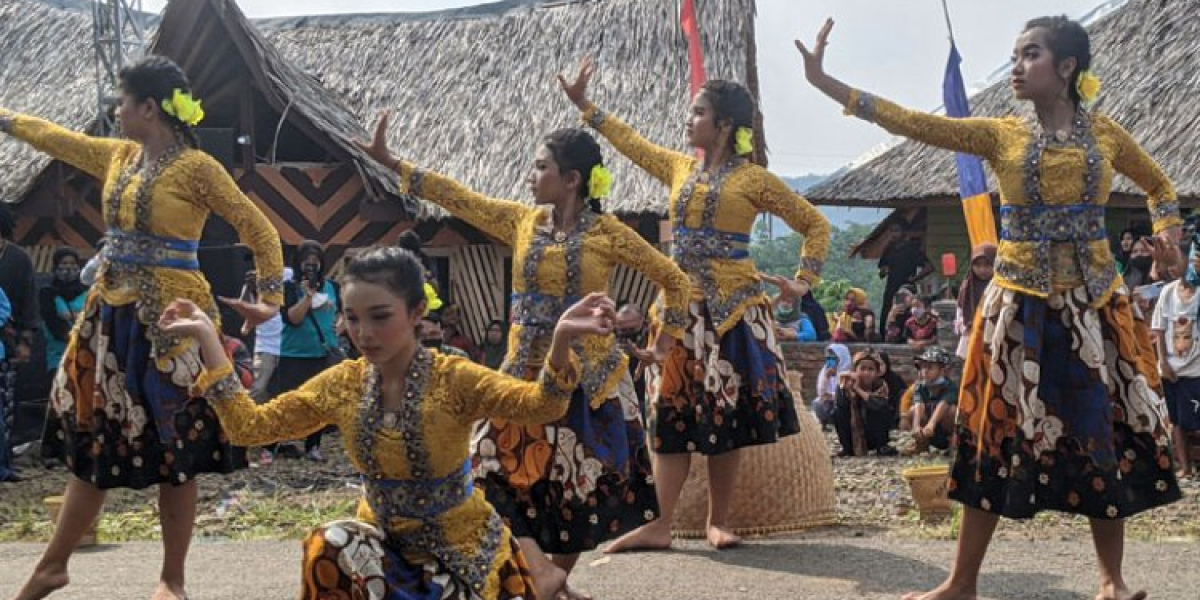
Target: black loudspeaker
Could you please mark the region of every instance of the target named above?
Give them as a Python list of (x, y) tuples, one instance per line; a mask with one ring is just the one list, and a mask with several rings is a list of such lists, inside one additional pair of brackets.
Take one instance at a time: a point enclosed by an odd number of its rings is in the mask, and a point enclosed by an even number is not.
[[(202, 246), (198, 253), (202, 273), (209, 283), (214, 297), (223, 297), (238, 298), (242, 291), (246, 272), (254, 268), (253, 255), (248, 247), (239, 245), (219, 245), (215, 246)], [(222, 329), (228, 335), (239, 337), (242, 320), (238, 314), (223, 304), (218, 303), (222, 322)]]
[(234, 168), (235, 141), (234, 130), (230, 128), (199, 128), (195, 131), (201, 150), (211, 155), (228, 170)]

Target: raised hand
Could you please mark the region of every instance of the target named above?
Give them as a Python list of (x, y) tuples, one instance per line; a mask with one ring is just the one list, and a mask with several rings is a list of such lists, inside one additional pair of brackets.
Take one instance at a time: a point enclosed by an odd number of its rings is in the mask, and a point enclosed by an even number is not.
[(821, 29), (819, 30), (814, 47), (811, 51), (797, 38), (794, 42), (804, 61), (806, 79), (811, 83), (816, 84), (825, 77), (823, 62), (825, 49), (828, 44), (828, 38), (834, 24), (833, 18), (827, 18)]
[(801, 280), (796, 280), (768, 274), (760, 274), (759, 278), (763, 281), (779, 288), (781, 295), (786, 299), (797, 299), (807, 295), (811, 288), (808, 282)]
[(614, 302), (605, 294), (601, 292), (595, 292), (587, 296), (566, 310), (560, 318), (555, 329), (556, 335), (563, 335), (570, 339), (583, 335), (609, 335), (613, 330), (616, 310)]
[(185, 299), (176, 299), (169, 304), (160, 317), (158, 325), (161, 330), (169, 334), (198, 339), (217, 335), (216, 327), (208, 315), (193, 302)]
[(279, 311), (279, 307), (275, 305), (263, 302), (249, 302), (244, 300), (224, 297), (220, 297), (218, 300), (232, 309), (239, 314), (250, 327), (254, 327), (273, 318)]
[(584, 58), (575, 79), (572, 83), (568, 83), (562, 74), (557, 75), (560, 86), (569, 99), (581, 110), (587, 109), (590, 104), (587, 94), (587, 87), (594, 72), (594, 64), (589, 56)]
[(377, 123), (373, 139), (369, 144), (359, 140), (354, 142), (357, 147), (378, 162), (391, 170), (397, 170), (399, 161), (391, 153), (387, 144), (387, 132), (390, 119), (390, 111), (383, 111)]

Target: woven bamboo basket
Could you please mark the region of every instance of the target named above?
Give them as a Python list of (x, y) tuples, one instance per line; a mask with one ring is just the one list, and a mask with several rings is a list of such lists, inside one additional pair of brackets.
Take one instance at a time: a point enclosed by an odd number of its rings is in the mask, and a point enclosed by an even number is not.
[[(53, 526), (57, 527), (57, 523), (64, 501), (64, 496), (51, 496), (44, 498), (44, 504), (48, 511)], [(88, 547), (98, 544), (98, 534), (97, 530), (100, 519), (100, 514), (96, 518), (92, 523), (88, 529), (80, 539), (78, 547)]]
[[(801, 431), (797, 434), (783, 438), (777, 443), (744, 448), (739, 475), (729, 517), (729, 526), (738, 536), (757, 536), (792, 533), (810, 528), (834, 524), (837, 516), (833, 473), (829, 450), (819, 425), (801, 399), (799, 373), (789, 373), (789, 387), (793, 390)], [(677, 507), (673, 533), (675, 537), (691, 539), (706, 538), (708, 499), (707, 460), (702, 456), (694, 454), (690, 471)]]
[(944, 464), (905, 469), (901, 474), (909, 483), (913, 498), (920, 513), (922, 519), (929, 519), (952, 513), (952, 507), (948, 497), (948, 486), (949, 466)]

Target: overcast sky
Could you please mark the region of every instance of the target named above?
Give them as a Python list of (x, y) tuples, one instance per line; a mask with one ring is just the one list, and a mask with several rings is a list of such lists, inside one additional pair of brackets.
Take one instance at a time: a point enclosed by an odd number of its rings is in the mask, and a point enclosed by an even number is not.
[[(889, 140), (889, 135), (876, 127), (842, 116), (840, 108), (810, 88), (802, 78), (802, 66), (792, 41), (798, 34), (810, 43), (827, 15), (837, 21), (827, 53), (826, 69), (850, 83), (915, 108), (933, 109), (941, 105), (941, 81), (949, 46), (941, 0), (758, 0), (757, 39), (762, 101), (772, 169), (783, 176), (830, 172)], [(1008, 61), (1014, 40), (1027, 19), (1047, 14), (1064, 14), (1078, 19), (1106, 0), (947, 0), (968, 86), (980, 83)], [(311, 14), (434, 10), (482, 3), (474, 0), (236, 0), (249, 17), (261, 17)], [(165, 0), (143, 0), (144, 9), (157, 12), (166, 4)], [(1094, 66), (1101, 79), (1104, 75), (1104, 64)], [(697, 6), (703, 20), (703, 0)]]

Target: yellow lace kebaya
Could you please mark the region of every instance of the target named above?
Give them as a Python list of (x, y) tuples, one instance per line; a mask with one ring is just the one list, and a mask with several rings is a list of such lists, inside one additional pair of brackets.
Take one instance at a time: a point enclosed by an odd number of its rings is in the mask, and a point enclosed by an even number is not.
[(229, 222), (253, 252), (257, 264), (259, 300), (280, 306), (283, 302), (282, 257), (278, 232), (237, 186), (222, 166), (206, 153), (191, 149), (173, 148), (146, 173), (140, 172), (141, 145), (127, 140), (90, 137), (26, 115), (12, 115), (11, 134), (51, 156), (81, 170), (102, 182), (102, 214), (108, 229), (103, 261), (96, 285), (90, 293), (88, 303), (101, 300), (113, 307), (137, 303), (139, 320), (147, 326), (159, 364), (183, 351), (178, 339), (158, 332), (157, 321), (166, 303), (177, 298), (191, 299), (214, 318), (218, 314), (210, 288), (199, 268), (196, 253), (205, 222), (212, 212)]
[(583, 113), (582, 119), (606, 138), (619, 151), (670, 188), (669, 218), (673, 225), (672, 254), (676, 261), (693, 279), (692, 297), (706, 302), (719, 334), (724, 334), (737, 324), (749, 306), (770, 304), (757, 277), (757, 270), (748, 252), (751, 231), (759, 213), (765, 211), (780, 216), (793, 230), (805, 236), (796, 277), (817, 285), (830, 238), (830, 224), (819, 211), (767, 170), (740, 157), (734, 157), (730, 162), (707, 178), (699, 172), (702, 167), (699, 159), (650, 143), (625, 123), (593, 106)]
[(203, 374), (195, 387), (211, 402), (234, 445), (255, 446), (303, 437), (326, 426), (337, 425), (353, 466), (364, 478), (364, 497), (359, 504), (357, 519), (374, 524), (404, 551), (405, 558), (420, 565), (436, 559), (465, 581), (480, 598), (496, 598), (501, 588), (497, 569), (512, 559), (510, 533), (480, 490), (475, 488), (469, 467), (469, 446), (474, 423), (483, 418), (501, 418), (533, 426), (564, 416), (580, 370), (578, 356), (572, 353), (569, 367), (557, 372), (547, 364), (539, 381), (517, 381), (466, 359), (420, 350), (407, 379), (403, 405), (397, 413), (383, 413), (380, 373), (364, 359), (347, 361), (326, 370), (293, 392), (285, 393), (260, 406), (253, 401), (229, 367)]
[(978, 155), (988, 161), (999, 183), (1001, 232), (994, 279), (999, 286), (1041, 298), (1086, 284), (1092, 306), (1103, 306), (1124, 281), (1116, 272), (1104, 224), (1105, 206), (1109, 201), (1114, 173), (1123, 173), (1146, 191), (1155, 234), (1182, 223), (1175, 191), (1167, 176), (1120, 125), (1103, 115), (1087, 113), (1081, 108), (1076, 114), (1070, 136), (1045, 135), (1037, 124), (1018, 117), (956, 119), (909, 110), (885, 100), (856, 90), (851, 93), (845, 112), (880, 125), (890, 132), (942, 148)]
[[(686, 323), (689, 283), (687, 277), (674, 263), (610, 213), (601, 215), (585, 209), (571, 234), (555, 237), (549, 209), (530, 207), (513, 201), (491, 198), (472, 191), (449, 178), (402, 161), (399, 168), (402, 185), (411, 193), (434, 203), (513, 248), (513, 282), (512, 323), (505, 363), (508, 374), (523, 378), (528, 365), (539, 365), (548, 349), (554, 324), (562, 310), (589, 293), (608, 290), (612, 272), (620, 263), (638, 270), (662, 288), (666, 303), (663, 333), (681, 340)], [(581, 383), (586, 397), (594, 409), (605, 402), (627, 372), (628, 356), (618, 348), (614, 336), (588, 336), (575, 348), (585, 362)]]

